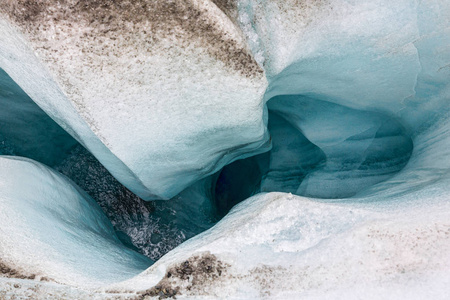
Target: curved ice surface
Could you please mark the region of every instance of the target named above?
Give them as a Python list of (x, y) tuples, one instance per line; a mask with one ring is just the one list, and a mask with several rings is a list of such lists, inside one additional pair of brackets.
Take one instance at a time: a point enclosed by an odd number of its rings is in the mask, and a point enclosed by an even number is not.
[(433, 0), (416, 3), (409, 1), (380, 1), (376, 3), (369, 1), (359, 1), (353, 4), (346, 1), (304, 1), (304, 5), (294, 5), (294, 1), (242, 1), (240, 13), (242, 25), (249, 39), (256, 35), (258, 43), (253, 43), (253, 52), (263, 55), (264, 68), (270, 81), (266, 96), (267, 100), (280, 95), (296, 95), (333, 103), (356, 109), (386, 113), (397, 118), (410, 134), (414, 134), (430, 118), (448, 105), (448, 24), (449, 20), (445, 12), (449, 11), (449, 4), (444, 1)]
[(63, 5), (57, 1), (35, 2), (7, 2), (0, 7), (0, 67), (6, 71), (40, 107), (95, 155), (117, 179), (142, 198), (171, 198), (196, 181), (214, 173), (228, 163), (238, 158), (250, 156), (267, 150), (268, 135), (264, 126), (262, 98), (267, 84), (263, 72), (249, 53), (240, 30), (210, 1), (189, 0), (185, 2), (147, 1), (143, 0), (104, 6), (97, 2), (67, 2)]
[[(173, 250), (140, 275), (109, 287), (119, 291), (148, 291), (162, 280), (183, 295), (230, 298), (340, 298), (449, 299), (450, 199), (450, 124), (449, 120), (450, 88), (450, 3), (440, 0), (408, 1), (353, 1), (239, 0), (235, 8), (224, 14), (208, 1), (187, 1), (194, 12), (202, 4), (208, 20), (215, 20), (221, 34), (239, 39), (241, 33), (233, 26), (238, 23), (256, 60), (263, 68), (269, 84), (264, 96), (265, 79), (254, 73), (248, 78), (217, 57), (220, 51), (206, 43), (212, 36), (197, 35), (199, 27), (191, 27), (192, 16), (177, 3), (160, 12), (154, 28), (163, 34), (148, 47), (142, 27), (109, 27), (104, 24), (109, 18), (92, 18), (103, 10), (87, 6), (92, 22), (83, 15), (81, 30), (75, 33), (60, 19), (45, 19), (38, 8), (29, 25), (23, 22), (25, 18), (0, 22), (0, 31), (6, 38), (0, 42), (0, 65), (49, 113), (60, 122), (75, 135), (112, 170), (114, 175), (143, 195), (151, 196), (146, 182), (140, 183), (137, 178), (154, 179), (157, 195), (168, 196), (235, 159), (250, 156), (248, 161), (236, 161), (223, 169), (212, 186), (218, 203), (228, 209), (225, 199), (254, 193), (260, 176), (263, 189), (280, 189), (324, 197), (353, 197), (321, 200), (280, 193), (259, 194), (240, 203), (217, 225)], [(263, 124), (273, 114), (269, 126), (273, 131), (273, 152), (254, 156), (265, 149), (266, 133)], [(192, 192), (198, 192), (200, 205), (209, 191), (199, 184)], [(128, 6), (130, 14), (137, 11), (135, 6), (148, 1), (135, 1)], [(101, 56), (108, 52), (98, 45), (112, 46), (112, 57)], [(152, 150), (144, 158), (136, 156), (138, 149)], [(165, 27), (165, 19), (180, 23), (179, 27)], [(197, 263), (204, 272), (193, 272), (189, 262)], [(122, 143), (125, 136), (137, 137), (134, 144)], [(181, 29), (181, 40), (166, 28)], [(279, 180), (277, 171), (291, 176), (288, 181)], [(208, 280), (184, 280), (187, 275), (199, 276)], [(99, 84), (98, 74), (103, 75), (110, 85)], [(110, 148), (118, 165), (106, 157)], [(115, 95), (125, 96), (125, 106), (119, 109), (122, 100)], [(119, 13), (119, 22), (132, 17)], [(128, 50), (117, 53), (115, 43)], [(45, 49), (47, 39), (58, 41)], [(37, 49), (39, 60), (32, 55), (30, 49)], [(147, 57), (140, 50), (155, 50)], [(160, 87), (154, 83), (155, 77), (165, 84)], [(225, 7), (230, 1), (214, 1)], [(130, 18), (128, 25), (142, 24)], [(100, 40), (94, 43), (90, 30)], [(109, 96), (112, 102), (102, 99), (103, 93)], [(263, 100), (271, 111), (264, 112)], [(244, 54), (242, 65), (249, 66)], [(124, 33), (121, 28), (126, 28), (134, 34)], [(323, 189), (324, 179), (331, 183)], [(153, 91), (140, 93), (149, 86)], [(35, 34), (40, 23), (42, 33)], [(58, 101), (48, 98), (52, 93)], [(126, 78), (129, 85), (121, 85)]]
[(20, 278), (35, 278), (82, 287), (92, 288), (124, 280), (138, 274), (151, 264), (151, 260), (125, 247), (118, 239), (110, 222), (103, 213), (98, 205), (85, 193), (64, 176), (35, 161), (18, 157), (0, 156), (0, 167), (1, 186), (0, 193), (0, 263), (3, 275)]
[[(174, 283), (164, 273), (181, 267), (184, 261), (209, 253), (229, 267), (221, 279), (196, 286), (181, 285), (182, 292), (189, 296), (204, 293), (212, 297), (231, 297), (247, 299), (269, 297), (277, 299), (303, 298), (310, 299), (339, 298), (398, 299), (449, 298), (450, 198), (450, 124), (449, 117), (450, 81), (450, 4), (446, 1), (276, 1), (239, 0), (239, 21), (256, 57), (264, 66), (269, 82), (266, 99), (273, 108), (286, 121), (299, 132), (322, 149), (325, 156), (347, 156), (355, 152), (362, 162), (380, 145), (366, 164), (382, 161), (392, 153), (387, 148), (400, 152), (389, 159), (401, 161), (410, 154), (409, 162), (391, 178), (364, 189), (348, 199), (321, 200), (280, 193), (259, 194), (239, 204), (216, 226), (175, 249), (142, 274), (115, 287), (133, 286), (137, 289), (146, 289), (159, 282)], [(348, 146), (351, 140), (356, 146), (351, 150), (333, 149), (332, 145)], [(289, 140), (291, 145), (302, 144), (302, 135)], [(298, 153), (295, 148), (287, 152), (291, 155)], [(276, 166), (286, 166), (281, 160)]]
[[(406, 130), (396, 119), (378, 112), (353, 109), (328, 102), (301, 96), (278, 96), (271, 99), (268, 106), (270, 110), (284, 117), (314, 145), (318, 147), (323, 153), (323, 162), (318, 166), (310, 167), (308, 172), (304, 172), (301, 182), (293, 193), (300, 195), (322, 198), (343, 198), (352, 196), (365, 189), (394, 175), (406, 165), (413, 149), (413, 143)], [(272, 150), (272, 157), (283, 155)], [(320, 154), (316, 154), (314, 158), (320, 160)], [(307, 148), (302, 147), (308, 155)]]

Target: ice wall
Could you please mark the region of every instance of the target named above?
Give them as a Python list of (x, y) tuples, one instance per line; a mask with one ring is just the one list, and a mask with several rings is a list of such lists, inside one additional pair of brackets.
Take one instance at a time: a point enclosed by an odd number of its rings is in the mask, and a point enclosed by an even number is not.
[(86, 288), (94, 288), (133, 277), (148, 267), (153, 261), (125, 247), (118, 239), (111, 224), (99, 207), (87, 194), (62, 175), (37, 162), (24, 158), (8, 156), (0, 156), (0, 167), (1, 186), (0, 195), (0, 263), (2, 267), (2, 276), (50, 281)]
[(45, 112), (40, 109), (22, 89), (0, 68), (0, 146), (0, 154), (5, 155), (17, 155), (27, 157), (43, 163), (49, 166), (53, 166), (61, 162), (68, 154), (73, 147), (79, 143), (74, 139), (48, 116)]
[[(281, 115), (287, 120), (313, 144), (317, 146), (324, 154), (322, 165), (309, 167), (308, 172), (304, 172), (301, 182), (293, 193), (301, 195), (319, 198), (341, 198), (350, 197), (365, 189), (394, 175), (406, 165), (413, 149), (413, 143), (406, 130), (396, 118), (378, 112), (353, 109), (328, 102), (297, 95), (298, 96), (279, 96), (274, 98), (267, 104), (270, 110)], [(272, 156), (277, 157), (280, 153), (272, 152)], [(315, 153), (307, 152), (307, 148), (302, 148), (310, 155)], [(314, 159), (320, 159), (317, 153)], [(298, 153), (297, 158), (302, 156)]]

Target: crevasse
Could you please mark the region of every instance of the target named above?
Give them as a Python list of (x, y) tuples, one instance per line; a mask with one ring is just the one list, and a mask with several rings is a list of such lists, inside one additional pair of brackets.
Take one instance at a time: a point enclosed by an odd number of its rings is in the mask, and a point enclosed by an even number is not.
[[(151, 34), (165, 33), (149, 47), (139, 22), (117, 7), (117, 20), (136, 24), (135, 29), (113, 36), (115, 29), (93, 38), (88, 35), (79, 36), (61, 20), (54, 20), (60, 33), (54, 37), (59, 42), (47, 42), (54, 33), (43, 13), (33, 17), (43, 22), (39, 32), (13, 18), (9, 10), (0, 10), (0, 57), (1, 79), (1, 154), (26, 156), (63, 172), (94, 197), (104, 210), (103, 214), (91, 198), (65, 177), (40, 164), (26, 159), (2, 156), (4, 180), (0, 205), (5, 218), (0, 221), (0, 249), (6, 263), (30, 275), (48, 276), (60, 283), (89, 288), (110, 285), (118, 291), (145, 291), (165, 279), (187, 296), (254, 298), (269, 294), (290, 299), (302, 294), (311, 298), (400, 295), (404, 298), (443, 298), (448, 294), (450, 244), (448, 240), (450, 160), (449, 148), (450, 6), (444, 1), (276, 1), (242, 0), (229, 11), (222, 11), (210, 1), (200, 13), (218, 36), (234, 41), (226, 54), (218, 55), (214, 42), (222, 39), (199, 32), (203, 26), (184, 28), (193, 15), (184, 11), (181, 3), (166, 11), (164, 5), (153, 10), (164, 16), (159, 23), (182, 24), (176, 35), (160, 28)], [(202, 253), (211, 253), (228, 266), (227, 276), (195, 288), (170, 276), (171, 269)], [(114, 58), (108, 57), (97, 44), (112, 41), (111, 37), (137, 43)], [(78, 11), (80, 33), (103, 27), (82, 22), (89, 12)], [(228, 65), (228, 55), (238, 48), (242, 56), (232, 56), (243, 68)], [(19, 236), (26, 235), (38, 250), (32, 255)], [(159, 197), (169, 201), (145, 202), (123, 186), (147, 200)], [(158, 260), (145, 273), (135, 276), (154, 262), (134, 251)], [(52, 230), (55, 241), (40, 233)], [(73, 136), (65, 134), (46, 114)], [(84, 257), (80, 265), (72, 264), (79, 256)], [(45, 266), (35, 262), (47, 256)], [(66, 43), (71, 36), (80, 43)], [(91, 60), (111, 64), (90, 64)]]

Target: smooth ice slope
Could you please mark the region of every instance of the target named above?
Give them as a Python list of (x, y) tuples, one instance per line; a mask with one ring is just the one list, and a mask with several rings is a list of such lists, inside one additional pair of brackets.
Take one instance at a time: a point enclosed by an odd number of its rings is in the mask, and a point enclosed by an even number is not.
[(263, 71), (250, 54), (240, 30), (213, 2), (207, 0), (165, 1), (144, 0), (102, 4), (101, 1), (7, 1), (0, 8), (0, 65), (37, 104), (95, 155), (120, 182), (144, 199), (173, 197), (194, 182), (214, 173), (235, 159), (249, 156), (269, 150), (268, 137), (263, 119), (263, 95), (267, 84)]
[(9, 269), (4, 276), (42, 279), (80, 287), (91, 288), (121, 281), (136, 275), (148, 267), (153, 261), (123, 246), (117, 237), (110, 222), (103, 213), (98, 205), (85, 193), (64, 176), (35, 161), (19, 157), (1, 156), (0, 161), (0, 227), (0, 263), (3, 272)]

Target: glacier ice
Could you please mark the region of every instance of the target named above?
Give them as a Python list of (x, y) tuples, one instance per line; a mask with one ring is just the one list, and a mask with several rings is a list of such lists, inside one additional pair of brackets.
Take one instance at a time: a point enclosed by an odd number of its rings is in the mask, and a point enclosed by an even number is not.
[[(347, 192), (350, 187), (350, 198), (326, 199), (308, 198), (279, 193), (259, 194), (235, 206), (227, 216), (211, 229), (191, 239), (172, 251), (139, 276), (113, 287), (133, 286), (140, 291), (161, 283), (180, 287), (186, 295), (194, 297), (199, 294), (215, 298), (228, 297), (242, 298), (309, 299), (340, 298), (398, 299), (449, 298), (449, 204), (448, 187), (450, 176), (449, 68), (450, 56), (449, 22), (450, 6), (445, 1), (375, 1), (303, 1), (238, 1), (239, 21), (255, 56), (265, 69), (269, 82), (265, 98), (268, 103), (269, 129), (272, 121), (273, 152), (230, 164), (221, 179), (228, 185), (237, 187), (233, 195), (253, 193), (258, 187), (249, 190), (241, 189), (243, 182), (255, 186), (254, 176), (269, 171), (262, 179), (262, 189), (280, 188), (297, 193), (308, 193), (308, 187), (317, 184), (312, 194), (324, 193), (327, 198), (336, 194), (329, 191)], [(168, 274), (183, 267), (183, 263), (205, 253), (212, 254), (229, 266), (223, 279), (193, 286), (170, 278)], [(332, 169), (348, 161), (351, 173), (340, 182)], [(277, 182), (274, 170), (293, 175), (289, 180)], [(296, 132), (287, 136), (284, 150), (277, 145), (277, 139), (286, 136), (285, 132)], [(287, 154), (297, 162), (296, 169), (281, 159)], [(333, 184), (321, 189), (320, 180), (331, 178)], [(314, 159), (307, 164), (300, 159), (309, 155)], [(306, 175), (307, 186), (302, 187), (302, 176)], [(361, 184), (358, 172), (366, 177)], [(227, 178), (238, 179), (229, 185)], [(296, 145), (303, 145), (303, 153)], [(239, 171), (240, 167), (252, 169)], [(298, 166), (305, 166), (306, 172)]]
[[(195, 0), (176, 4), (164, 1), (142, 1), (103, 6), (100, 2), (69, 2), (62, 4), (54, 1), (38, 2), (7, 2), (0, 8), (0, 65), (40, 107), (90, 151), (118, 180), (143, 199), (171, 198), (193, 183), (214, 173), (226, 164), (238, 158), (250, 156), (267, 150), (268, 135), (263, 122), (263, 96), (267, 83), (262, 70), (250, 55), (239, 29), (215, 5)], [(134, 24), (130, 30), (128, 24)]]
[(48, 280), (80, 287), (93, 288), (132, 277), (145, 270), (153, 261), (127, 248), (119, 241), (110, 222), (103, 213), (98, 205), (85, 193), (64, 176), (37, 162), (24, 158), (9, 156), (0, 156), (1, 185), (0, 198), (0, 263), (9, 269), (9, 276), (21, 278), (34, 278)]
[[(211, 227), (215, 220), (206, 220), (215, 213), (224, 219), (211, 228), (176, 247), (142, 273), (127, 280), (110, 280), (98, 297), (106, 290), (130, 295), (151, 295), (160, 287), (188, 297), (255, 299), (259, 298), (292, 299), (302, 298), (449, 299), (450, 239), (449, 223), (450, 143), (450, 4), (441, 0), (405, 1), (342, 1), (250, 0), (228, 1), (141, 1), (110, 7), (100, 7), (99, 1), (69, 7), (48, 2), (48, 11), (37, 2), (30, 11), (20, 9), (24, 2), (0, 8), (0, 65), (39, 106), (92, 153), (116, 178), (143, 198), (173, 198), (154, 215), (166, 222), (197, 231)], [(156, 243), (162, 238), (159, 233), (145, 237)], [(102, 264), (92, 259), (92, 269)], [(17, 245), (18, 257), (25, 246)], [(222, 41), (235, 41), (232, 48)], [(73, 12), (79, 13), (79, 20), (73, 20)], [(140, 256), (128, 250), (133, 259)], [(145, 13), (137, 11), (145, 4)]]
[(38, 161), (50, 166), (53, 166), (61, 162), (64, 158), (77, 143), (74, 139), (42, 111), (4, 71), (0, 69), (0, 155), (15, 155), (24, 156)]

